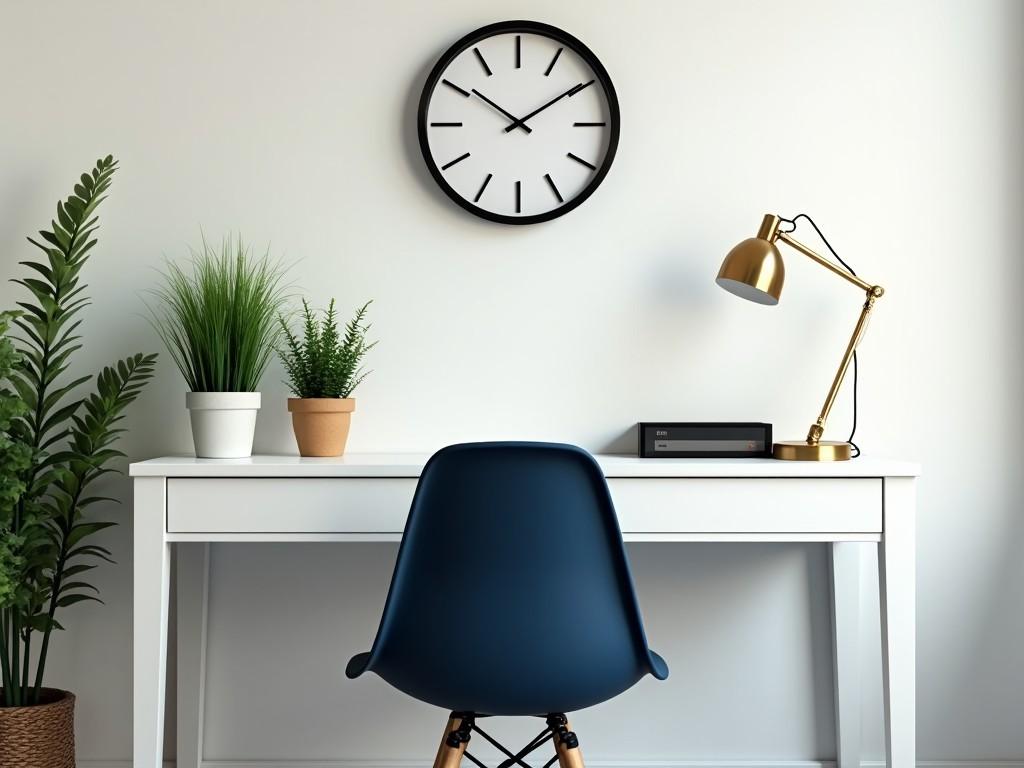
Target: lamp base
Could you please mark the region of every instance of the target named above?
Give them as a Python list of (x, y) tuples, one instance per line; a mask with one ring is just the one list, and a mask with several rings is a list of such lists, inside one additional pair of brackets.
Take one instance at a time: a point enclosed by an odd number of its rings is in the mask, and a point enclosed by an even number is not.
[(809, 444), (805, 441), (784, 441), (773, 444), (773, 458), (779, 460), (802, 461), (845, 461), (851, 459), (851, 445), (847, 442), (821, 441), (816, 444)]

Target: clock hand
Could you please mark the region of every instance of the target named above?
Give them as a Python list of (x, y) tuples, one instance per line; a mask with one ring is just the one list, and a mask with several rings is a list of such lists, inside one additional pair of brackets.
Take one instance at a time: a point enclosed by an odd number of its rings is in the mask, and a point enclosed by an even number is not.
[(472, 89), (472, 93), (504, 115), (514, 121), (513, 123), (513, 127), (521, 127), (528, 133), (532, 132), (532, 129), (527, 126), (513, 115), (485, 96), (476, 89)]
[(505, 132), (510, 132), (517, 127), (526, 127), (522, 124), (527, 120), (535, 116), (555, 103), (566, 97), (570, 97), (594, 83), (594, 79), (586, 83), (580, 83), (568, 90), (522, 118), (517, 120), (513, 118), (514, 122), (505, 128)]

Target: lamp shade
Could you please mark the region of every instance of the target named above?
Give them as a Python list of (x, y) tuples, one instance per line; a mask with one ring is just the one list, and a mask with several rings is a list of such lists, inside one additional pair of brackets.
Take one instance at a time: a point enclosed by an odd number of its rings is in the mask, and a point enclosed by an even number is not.
[(724, 260), (716, 279), (718, 285), (737, 296), (763, 305), (777, 305), (784, 282), (785, 268), (780, 252), (773, 242), (760, 237), (753, 237), (742, 241), (728, 252)]

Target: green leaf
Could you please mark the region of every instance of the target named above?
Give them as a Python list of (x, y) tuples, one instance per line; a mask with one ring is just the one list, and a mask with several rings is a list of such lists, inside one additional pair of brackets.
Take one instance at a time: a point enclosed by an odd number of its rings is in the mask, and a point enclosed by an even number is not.
[(104, 496), (92, 496), (80, 499), (78, 503), (80, 508), (85, 508), (96, 503), (103, 503), (120, 504), (121, 500), (116, 498)]
[(83, 376), (75, 379), (67, 385), (61, 387), (46, 395), (43, 405), (44, 412), (48, 411), (62, 399), (65, 395), (78, 386), (90, 380), (92, 376)]
[(100, 531), (114, 526), (117, 523), (109, 522), (94, 522), (90, 523), (84, 523), (74, 526), (66, 539), (66, 548), (71, 549), (83, 539)]
[(30, 383), (22, 376), (13, 373), (9, 380), (12, 385), (23, 402), (27, 404), (29, 408), (34, 408), (37, 400), (37, 393)]
[[(77, 231), (77, 223), (69, 213), (65, 203), (58, 202), (57, 208), (58, 220), (61, 226), (65, 231), (62, 239), (62, 234), (55, 225), (54, 230), (57, 235), (59, 240), (66, 239), (69, 245), (73, 232)], [(68, 245), (64, 245), (64, 250), (67, 250)]]
[(60, 597), (57, 601), (56, 605), (59, 607), (67, 607), (81, 602), (88, 601), (103, 603), (101, 599), (94, 595), (78, 593)]
[[(50, 284), (34, 278), (27, 278), (23, 279), (15, 279), (11, 282), (24, 286), (31, 291), (38, 301), (52, 301), (53, 290)], [(47, 313), (43, 308), (28, 304), (24, 302), (18, 302), (18, 304), (42, 319), (47, 319)]]
[(67, 560), (69, 560), (80, 557), (94, 557), (105, 561), (109, 563), (115, 563), (111, 553), (107, 548), (96, 545), (84, 545), (68, 551)]
[(65, 579), (94, 569), (98, 566), (91, 564), (79, 564), (65, 567), (62, 575)]
[(42, 633), (54, 629), (63, 631), (64, 627), (55, 619), (51, 619), (48, 614), (42, 613), (38, 613), (28, 617), (28, 623), (32, 630)]
[[(60, 589), (61, 594), (75, 590), (85, 589), (98, 594), (99, 590), (94, 586), (85, 582), (78, 581), (74, 582), (62, 583)], [(85, 566), (89, 568), (96, 566)], [(67, 571), (65, 571), (65, 575), (67, 575)]]
[(26, 261), (20, 261), (18, 265), (26, 266), (39, 272), (49, 283), (53, 284), (53, 271), (46, 265), (40, 264), (36, 262)]
[(76, 401), (63, 406), (50, 414), (44, 422), (40, 432), (46, 434), (59, 425), (62, 424), (74, 414), (81, 405), (80, 401)]
[(64, 227), (72, 228), (73, 225), (68, 218), (62, 205), (58, 203), (58, 217), (62, 223), (60, 225), (55, 221), (51, 221), (52, 233), (59, 247), (62, 252), (67, 252), (71, 244), (71, 236)]

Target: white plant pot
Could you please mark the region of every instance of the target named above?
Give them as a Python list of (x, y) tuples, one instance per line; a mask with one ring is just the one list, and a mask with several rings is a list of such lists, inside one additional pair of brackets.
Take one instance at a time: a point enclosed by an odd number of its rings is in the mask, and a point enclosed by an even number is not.
[(242, 458), (251, 456), (257, 413), (261, 404), (261, 394), (257, 392), (187, 392), (186, 397), (186, 407), (190, 410), (191, 425), (196, 456), (200, 458)]

